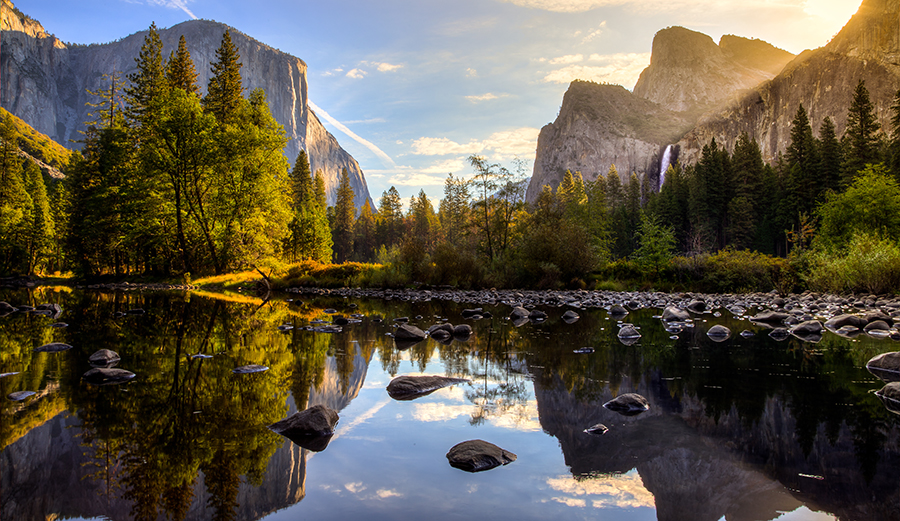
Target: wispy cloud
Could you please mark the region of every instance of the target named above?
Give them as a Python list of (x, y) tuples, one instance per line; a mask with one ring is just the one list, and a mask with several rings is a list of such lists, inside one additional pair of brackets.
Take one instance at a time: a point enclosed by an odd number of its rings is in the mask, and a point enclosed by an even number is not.
[(599, 65), (570, 65), (548, 73), (544, 76), (543, 81), (550, 83), (562, 83), (567, 84), (575, 80), (594, 81), (600, 83), (610, 83), (622, 85), (630, 89), (636, 82), (640, 74), (650, 63), (650, 53), (619, 53), (621, 54), (606, 55), (592, 54), (588, 60), (592, 62), (599, 62)]
[(562, 56), (555, 58), (549, 60), (549, 64), (553, 65), (564, 64), (568, 64), (577, 63), (583, 61), (584, 57), (582, 54), (575, 54), (573, 55), (568, 55)]
[(384, 123), (387, 121), (383, 118), (369, 118), (371, 119), (359, 120), (352, 120), (343, 122), (345, 125), (358, 124), (367, 124), (380, 123)]
[(188, 0), (148, 0), (148, 4), (155, 5), (175, 9), (180, 9), (193, 19), (199, 19), (187, 6)]
[(371, 142), (361, 137), (352, 131), (345, 125), (314, 104), (312, 101), (308, 101), (309, 107), (324, 119), (333, 125), (346, 135), (367, 148), (380, 158), (385, 165), (391, 167), (397, 167), (392, 158)]
[(405, 64), (393, 64), (385, 62), (363, 62), (365, 65), (376, 68), (380, 72), (393, 72), (402, 68), (404, 68)]
[(347, 72), (346, 76), (350, 78), (357, 79), (361, 79), (365, 77), (367, 73), (366, 71), (358, 68), (354, 68)]
[(493, 93), (487, 93), (482, 95), (471, 95), (465, 96), (466, 99), (473, 102), (488, 101), (510, 96), (507, 94), (502, 94), (498, 95)]
[(337, 75), (344, 72), (344, 68), (336, 68), (334, 69), (328, 70), (322, 73), (322, 76), (328, 77)]
[(477, 77), (478, 73), (476, 69), (471, 68), (467, 68), (466, 72), (466, 76), (469, 77)]
[(591, 32), (583, 38), (581, 43), (585, 44), (598, 37), (602, 35), (606, 27), (607, 23), (604, 19), (599, 25), (597, 29)]

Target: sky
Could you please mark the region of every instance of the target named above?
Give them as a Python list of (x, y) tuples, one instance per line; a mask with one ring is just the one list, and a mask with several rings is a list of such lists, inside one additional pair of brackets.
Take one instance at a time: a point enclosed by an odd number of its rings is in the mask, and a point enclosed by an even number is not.
[(153, 21), (162, 29), (196, 17), (225, 23), (266, 44), (303, 59), (307, 64), (310, 105), (331, 133), (361, 163), (373, 200), (394, 185), (405, 201), (423, 189), (435, 202), (441, 198), (447, 174), (465, 178), (475, 173), (465, 159), (474, 153), (515, 171), (515, 158), (524, 161), (524, 174), (530, 175), (540, 128), (556, 119), (567, 85), (574, 79), (620, 84), (630, 90), (649, 61), (654, 33), (669, 26), (681, 26), (705, 33), (717, 41), (724, 34), (758, 38), (796, 54), (825, 45), (859, 8), (860, 0), (548, 0), (77, 0), (12, 0), (19, 10), (42, 23), (45, 29), (67, 43), (106, 43), (146, 29)]

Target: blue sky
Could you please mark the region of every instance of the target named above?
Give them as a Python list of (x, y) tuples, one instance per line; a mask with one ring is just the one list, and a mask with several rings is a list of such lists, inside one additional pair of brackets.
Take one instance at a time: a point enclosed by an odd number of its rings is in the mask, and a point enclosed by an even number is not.
[(405, 200), (423, 188), (432, 199), (439, 199), (448, 173), (464, 177), (472, 173), (464, 159), (473, 152), (508, 166), (514, 157), (533, 162), (538, 130), (555, 119), (565, 90), (572, 79), (603, 81), (632, 88), (641, 70), (648, 65), (653, 35), (659, 30), (676, 24), (705, 33), (717, 41), (723, 33), (758, 38), (795, 53), (824, 45), (858, 9), (861, 0), (553, 0), (333, 0), (313, 2), (302, 0), (78, 0), (18, 0), (13, 3), (66, 43), (105, 43), (147, 28), (153, 20), (161, 28), (197, 17), (226, 23), (267, 44), (301, 58), (308, 64), (309, 96), (328, 129), (361, 164), (376, 203), (382, 192), (395, 185)]

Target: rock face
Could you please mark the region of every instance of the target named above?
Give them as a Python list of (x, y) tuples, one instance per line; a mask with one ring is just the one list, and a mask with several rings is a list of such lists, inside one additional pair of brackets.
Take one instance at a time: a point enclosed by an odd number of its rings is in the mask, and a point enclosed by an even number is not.
[(624, 183), (633, 171), (640, 176), (658, 176), (660, 160), (667, 144), (673, 143), (691, 127), (692, 121), (683, 115), (635, 95), (620, 86), (595, 84), (591, 82), (575, 81), (570, 84), (558, 116), (554, 123), (544, 126), (539, 135), (533, 173), (526, 195), (526, 200), (535, 201), (544, 185), (548, 185), (555, 190), (563, 178), (565, 171), (580, 172), (586, 181), (596, 180), (599, 175), (606, 175), (613, 164)]
[[(143, 31), (108, 44), (68, 45), (46, 32), (39, 22), (17, 16), (8, 0), (3, 0), (2, 29), (2, 47), (0, 51), (0, 75), (4, 80), (0, 89), (0, 104), (37, 130), (67, 147), (75, 145), (69, 140), (79, 140), (90, 109), (85, 103), (92, 100), (87, 91), (107, 87), (102, 78), (103, 74), (119, 71), (124, 76), (135, 71), (135, 61), (147, 32)], [(359, 165), (324, 127), (308, 105), (306, 65), (302, 60), (272, 48), (226, 25), (211, 21), (193, 20), (159, 31), (165, 57), (177, 48), (179, 37), (184, 35), (198, 75), (198, 84), (204, 92), (210, 76), (210, 66), (225, 30), (229, 28), (243, 65), (241, 72), (246, 95), (256, 87), (265, 90), (271, 114), (284, 128), (289, 141), (284, 151), (289, 161), (293, 162), (301, 148), (307, 150), (313, 172), (320, 169), (324, 174), (329, 204), (334, 204), (342, 168), (347, 168), (356, 197), (357, 208), (371, 200), (363, 173)]]
[(707, 35), (680, 27), (671, 27), (658, 32), (653, 40), (651, 63), (642, 73), (634, 88), (634, 94), (674, 111), (685, 112), (707, 109), (732, 96), (735, 92), (753, 87), (775, 75), (794, 56), (788, 52), (779, 50), (764, 42), (736, 37), (723, 37), (724, 48), (716, 43)]

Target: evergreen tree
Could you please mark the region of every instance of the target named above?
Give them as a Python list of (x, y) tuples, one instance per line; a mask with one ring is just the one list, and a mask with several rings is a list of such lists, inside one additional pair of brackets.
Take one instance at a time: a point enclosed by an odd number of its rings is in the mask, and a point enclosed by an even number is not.
[(900, 89), (895, 95), (891, 109), (892, 111), (892, 117), (891, 122), (892, 130), (889, 143), (889, 165), (890, 171), (896, 180), (900, 180)]
[(336, 263), (342, 263), (348, 261), (353, 251), (353, 226), (355, 222), (354, 194), (346, 168), (343, 168), (341, 175), (334, 212), (334, 221), (332, 232), (334, 247), (334, 255)]
[(320, 205), (316, 194), (315, 183), (311, 175), (308, 157), (305, 151), (301, 150), (298, 155), (291, 176), (294, 214), (290, 226), (291, 233), (290, 242), (290, 252), (294, 260), (309, 259), (324, 263), (330, 262), (333, 254), (332, 246), (333, 242), (324, 207)]
[(818, 169), (819, 175), (819, 183), (822, 188), (820, 200), (823, 196), (829, 190), (836, 192), (840, 190), (841, 186), (841, 168), (843, 160), (841, 146), (840, 142), (837, 138), (834, 124), (830, 117), (825, 117), (819, 130), (818, 151), (819, 165)]
[(379, 242), (388, 248), (390, 248), (398, 244), (400, 239), (402, 222), (402, 203), (399, 193), (393, 185), (389, 190), (384, 192), (379, 202), (377, 223)]
[(468, 190), (468, 186), (466, 182), (449, 174), (444, 185), (444, 196), (440, 203), (439, 214), (444, 236), (446, 242), (452, 245), (458, 245), (465, 233), (465, 229), (469, 216), (469, 206), (470, 196)]
[(153, 116), (149, 113), (152, 100), (163, 93), (167, 88), (167, 84), (162, 55), (163, 46), (154, 22), (152, 23), (146, 36), (138, 56), (135, 60), (137, 67), (137, 71), (127, 76), (130, 84), (125, 90), (127, 105), (127, 114), (130, 121), (138, 127), (147, 123)]
[(243, 98), (242, 80), (240, 70), (243, 64), (238, 61), (240, 57), (236, 48), (232, 41), (229, 30), (225, 31), (220, 46), (216, 52), (216, 61), (211, 64), (211, 76), (208, 83), (207, 94), (204, 100), (204, 108), (212, 113), (220, 123), (229, 123), (234, 121), (238, 113), (238, 109)]
[(622, 205), (624, 201), (624, 195), (622, 189), (621, 180), (618, 171), (613, 163), (610, 167), (606, 176), (606, 198), (609, 209), (612, 210)]
[(864, 80), (860, 79), (854, 93), (853, 99), (848, 113), (846, 130), (843, 138), (845, 142), (844, 149), (843, 180), (845, 186), (849, 185), (855, 177), (866, 165), (880, 163), (879, 144), (879, 136), (880, 124), (876, 119), (874, 107), (870, 99)]
[(663, 225), (655, 216), (642, 212), (638, 231), (639, 245), (634, 253), (634, 257), (638, 264), (646, 270), (652, 270), (654, 274), (654, 279), (659, 279), (660, 272), (671, 260), (675, 244), (675, 234), (671, 227)]
[(8, 114), (0, 124), (0, 273), (12, 273), (19, 272), (26, 257), (25, 241), (32, 218), (33, 205), (31, 197), (25, 189), (22, 172), (22, 163), (18, 155), (18, 147), (19, 137), (11, 117)]
[(32, 161), (27, 161), (25, 169), (25, 188), (32, 200), (31, 220), (27, 224), (25, 247), (27, 255), (26, 260), (25, 272), (30, 275), (34, 274), (37, 268), (45, 262), (50, 254), (54, 232), (54, 225), (42, 172), (40, 168)]
[(658, 217), (659, 220), (672, 226), (676, 240), (676, 246), (683, 251), (690, 251), (690, 245), (688, 241), (690, 234), (689, 204), (690, 192), (688, 180), (680, 163), (670, 164), (666, 172), (663, 185), (653, 205), (648, 211)]
[(314, 181), (315, 196), (317, 204), (322, 208), (328, 208), (327, 201), (326, 187), (325, 184), (324, 175), (321, 169), (317, 169), (315, 174)]
[(367, 197), (354, 226), (354, 247), (356, 259), (362, 262), (370, 262), (374, 257), (376, 245), (376, 236), (375, 217), (370, 203)]
[(166, 65), (166, 77), (169, 85), (174, 88), (181, 88), (187, 93), (199, 96), (200, 92), (197, 82), (197, 73), (189, 52), (187, 49), (185, 37), (181, 35), (179, 41), (177, 52), (171, 53)]
[(789, 170), (789, 184), (791, 199), (792, 213), (798, 215), (804, 214), (808, 216), (814, 208), (824, 185), (818, 177), (818, 169), (820, 165), (817, 146), (807, 114), (802, 104), (800, 104), (792, 124), (791, 135), (791, 142), (787, 151), (787, 163)]
[(692, 229), (695, 246), (704, 250), (710, 248), (723, 248), (726, 243), (726, 225), (727, 209), (733, 195), (733, 187), (731, 183), (730, 160), (727, 150), (719, 149), (714, 138), (708, 145), (704, 146), (700, 160), (693, 170), (691, 181), (690, 212), (692, 217)]
[(760, 200), (763, 183), (763, 172), (765, 167), (759, 147), (756, 141), (750, 138), (747, 133), (743, 133), (737, 140), (731, 162), (734, 184), (734, 197), (729, 203), (727, 233), (729, 244), (739, 249), (749, 248), (754, 240), (760, 205)]

